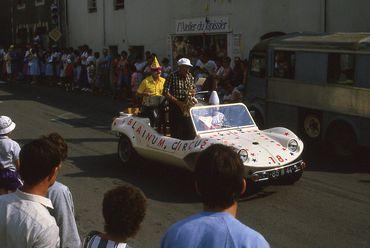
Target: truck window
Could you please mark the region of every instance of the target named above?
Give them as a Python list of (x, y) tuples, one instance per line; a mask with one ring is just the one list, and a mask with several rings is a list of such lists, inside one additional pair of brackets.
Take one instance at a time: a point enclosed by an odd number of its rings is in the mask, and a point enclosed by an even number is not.
[(347, 54), (329, 53), (328, 56), (328, 79), (327, 77), (328, 83), (337, 84), (343, 84), (350, 85), (354, 84), (355, 80), (354, 78), (355, 72), (355, 56), (352, 54)]
[(252, 54), (250, 61), (250, 75), (260, 78), (265, 78), (266, 72), (266, 56), (261, 54)]
[(274, 77), (281, 78), (283, 78), (294, 79), (295, 73), (295, 52), (287, 51), (277, 51), (275, 52), (274, 61)]

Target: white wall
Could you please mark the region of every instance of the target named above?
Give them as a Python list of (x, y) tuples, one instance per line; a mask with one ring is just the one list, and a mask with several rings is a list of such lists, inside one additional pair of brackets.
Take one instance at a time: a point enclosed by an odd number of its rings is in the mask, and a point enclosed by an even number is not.
[[(101, 50), (104, 46), (117, 45), (119, 50), (126, 49), (131, 45), (144, 45), (145, 49), (157, 53), (160, 57), (167, 56), (167, 36), (175, 32), (175, 20), (205, 16), (229, 16), (233, 33), (242, 33), (242, 55), (247, 56), (248, 52), (264, 33), (275, 31), (293, 32), (298, 31), (308, 31), (319, 32), (324, 31), (324, 0), (207, 0), (145, 0), (125, 1), (125, 9), (113, 10), (113, 0), (105, 0), (106, 8), (106, 43), (103, 42), (103, 0), (97, 0), (97, 13), (87, 13), (87, 0), (70, 0), (68, 4), (70, 32), (70, 45), (75, 46), (85, 43), (89, 44), (94, 50)], [(328, 0), (328, 31), (370, 31), (370, 16), (367, 12), (370, 8), (370, 0), (357, 0), (355, 6), (351, 0)]]
[(353, 1), (347, 0), (327, 0), (328, 10), (328, 32), (370, 32), (370, 13), (369, 15), (370, 7), (370, 0), (357, 0)]

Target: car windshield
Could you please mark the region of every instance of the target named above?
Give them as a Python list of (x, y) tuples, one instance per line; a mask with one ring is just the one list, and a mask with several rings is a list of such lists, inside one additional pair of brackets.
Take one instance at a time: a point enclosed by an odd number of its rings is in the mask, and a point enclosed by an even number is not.
[(193, 107), (191, 110), (191, 116), (196, 133), (202, 132), (206, 132), (210, 130), (219, 130), (233, 128), (255, 125), (253, 120), (248, 110), (244, 104), (229, 104), (225, 105), (209, 106)]

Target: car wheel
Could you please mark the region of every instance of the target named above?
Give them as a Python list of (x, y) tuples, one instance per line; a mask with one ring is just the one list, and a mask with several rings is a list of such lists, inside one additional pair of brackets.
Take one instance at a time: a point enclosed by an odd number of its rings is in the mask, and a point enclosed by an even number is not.
[(136, 152), (132, 145), (132, 144), (130, 140), (127, 136), (123, 135), (122, 135), (119, 140), (118, 147), (118, 155), (119, 159), (122, 164), (122, 165), (127, 166), (133, 163), (137, 157), (137, 153)]
[(286, 185), (292, 185), (296, 183), (302, 176), (303, 175), (303, 171), (298, 171), (300, 172), (297, 172), (291, 175), (283, 177), (281, 180), (281, 184)]

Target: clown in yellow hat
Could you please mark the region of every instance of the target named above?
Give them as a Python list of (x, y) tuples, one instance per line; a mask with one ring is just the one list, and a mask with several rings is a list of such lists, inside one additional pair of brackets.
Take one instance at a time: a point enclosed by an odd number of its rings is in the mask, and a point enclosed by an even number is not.
[(163, 90), (164, 88), (165, 78), (161, 77), (161, 72), (162, 68), (155, 56), (152, 63), (150, 67), (151, 71), (151, 75), (145, 78), (141, 83), (138, 88), (137, 92), (137, 96), (142, 99), (142, 103), (141, 110), (142, 114), (150, 119), (151, 124), (155, 124), (156, 121), (153, 115), (153, 109), (157, 108), (160, 106), (155, 106), (156, 100), (162, 97)]
[(162, 69), (162, 68), (157, 59), (157, 57), (154, 57), (153, 61), (150, 67), (152, 71), (159, 71), (157, 70), (161, 71)]

